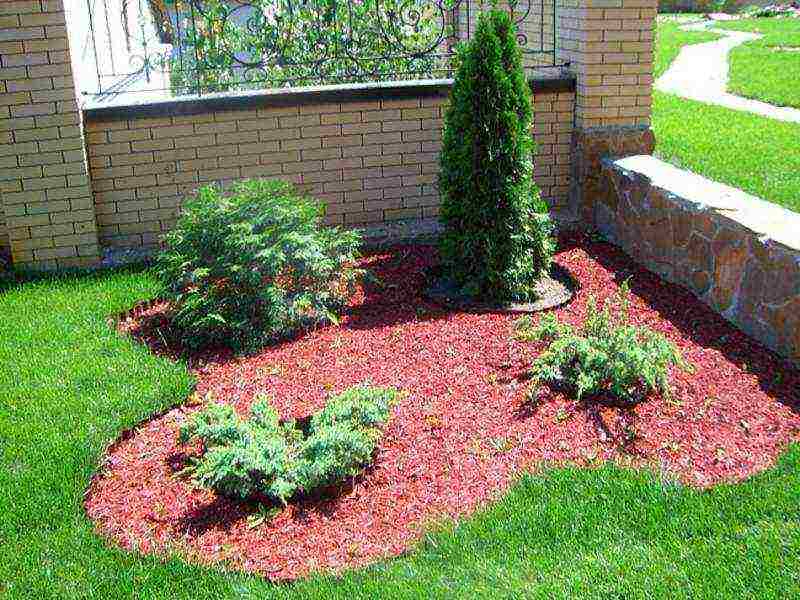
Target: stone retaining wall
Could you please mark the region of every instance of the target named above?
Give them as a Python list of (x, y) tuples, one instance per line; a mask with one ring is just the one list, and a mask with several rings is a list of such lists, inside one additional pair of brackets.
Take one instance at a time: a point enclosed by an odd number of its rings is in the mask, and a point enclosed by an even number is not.
[(686, 286), (699, 298), (751, 336), (782, 355), (800, 363), (800, 215), (728, 187), (676, 168), (650, 156), (635, 156), (618, 160), (604, 159), (602, 184), (591, 211), (583, 213), (603, 235), (645, 266), (668, 280)]
[(654, 132), (647, 126), (630, 126), (624, 127), (612, 126), (604, 128), (596, 128), (576, 129), (573, 135), (573, 152), (570, 200), (568, 214), (577, 224), (585, 226), (593, 222), (594, 203), (603, 184), (602, 161), (609, 156), (617, 158), (653, 153), (655, 146)]
[[(438, 215), (439, 198), (436, 186), (443, 119), (451, 82), (417, 83), (412, 85), (331, 87), (299, 92), (287, 91), (85, 110), (86, 145), (101, 245), (122, 248), (152, 247), (175, 222), (181, 199), (201, 186), (214, 182), (224, 184), (247, 178), (279, 178), (295, 182), (301, 189), (326, 202), (328, 223), (368, 227), (396, 221), (430, 219)], [(535, 178), (545, 198), (557, 209), (566, 205), (569, 186), (574, 95), (572, 80), (543, 84), (534, 83), (534, 134), (538, 147), (535, 162)]]

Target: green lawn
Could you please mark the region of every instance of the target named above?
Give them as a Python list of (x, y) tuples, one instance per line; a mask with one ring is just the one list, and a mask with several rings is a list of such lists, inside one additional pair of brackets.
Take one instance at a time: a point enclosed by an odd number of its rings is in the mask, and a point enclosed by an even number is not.
[(668, 67), (677, 57), (682, 47), (688, 44), (695, 44), (719, 39), (722, 35), (706, 31), (683, 31), (679, 28), (689, 22), (685, 20), (678, 21), (674, 20), (660, 19), (658, 23), (656, 34), (656, 46), (654, 56), (654, 77), (659, 77), (666, 71)]
[[(185, 365), (157, 357), (109, 328), (108, 317), (155, 293), (156, 282), (149, 272), (128, 270), (40, 279), (0, 290), (0, 538), (0, 595), (4, 598), (364, 598), (563, 597), (604, 598), (791, 597), (800, 594), (800, 449), (794, 445), (774, 468), (739, 485), (722, 485), (705, 492), (661, 482), (653, 475), (606, 466), (597, 470), (557, 469), (526, 476), (500, 502), (463, 523), (433, 532), (409, 555), (337, 578), (321, 575), (289, 585), (273, 585), (257, 577), (194, 566), (174, 557), (162, 560), (118, 551), (96, 536), (82, 509), (82, 495), (106, 447), (124, 429), (185, 398), (194, 385)], [(800, 128), (656, 93), (654, 123), (662, 156), (706, 175), (800, 210), (800, 158), (795, 151)], [(660, 28), (658, 61), (663, 69), (682, 42)]]
[(654, 96), (653, 125), (657, 140), (656, 155), (666, 161), (714, 180), (733, 186), (794, 211), (800, 212), (800, 125), (771, 119), (656, 92)]
[(443, 527), (409, 555), (338, 579), (322, 575), (290, 585), (273, 585), (260, 578), (189, 565), (177, 558), (162, 560), (117, 551), (95, 535), (82, 509), (82, 494), (108, 442), (152, 413), (181, 401), (193, 386), (185, 365), (159, 358), (109, 328), (108, 317), (155, 293), (155, 280), (148, 272), (122, 271), (87, 275), (72, 275), (29, 282), (0, 292), (0, 512), (0, 595), (4, 598), (327, 598), (420, 598), (509, 597), (654, 598), (789, 597), (800, 592), (800, 447), (792, 447), (776, 467), (742, 484), (719, 486), (705, 492), (661, 482), (651, 475), (607, 466), (597, 470), (562, 469), (525, 477), (500, 503), (455, 527)]
[[(797, 151), (800, 138), (800, 124), (784, 122), (685, 99), (655, 91), (654, 95), (653, 124), (657, 142), (656, 155), (664, 160), (707, 177), (742, 189), (752, 194), (800, 213), (800, 155)], [(708, 41), (709, 32), (681, 32), (675, 22), (660, 20), (658, 25), (655, 61), (657, 75), (662, 74), (676, 56), (683, 45)]]
[(800, 107), (800, 19), (776, 18), (760, 18), (721, 23), (717, 27), (731, 30), (746, 31), (764, 34), (763, 38), (739, 46), (731, 50), (728, 88), (732, 93), (781, 106)]

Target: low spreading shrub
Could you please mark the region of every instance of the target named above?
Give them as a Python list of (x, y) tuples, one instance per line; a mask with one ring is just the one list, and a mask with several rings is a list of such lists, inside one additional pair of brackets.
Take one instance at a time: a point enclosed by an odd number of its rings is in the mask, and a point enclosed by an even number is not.
[(449, 107), (445, 116), (439, 185), (442, 196), (441, 217), (443, 228), (439, 246), (446, 275), (467, 294), (503, 301), (528, 301), (536, 298), (536, 284), (548, 271), (555, 246), (552, 236), (553, 227), (546, 204), (533, 180), (533, 152), (531, 91), (523, 69), (515, 25), (506, 12), (494, 9), (480, 14), (474, 36), (460, 53)]
[(552, 313), (544, 315), (535, 326), (529, 317), (524, 317), (516, 322), (516, 336), (525, 341), (543, 340), (550, 343), (548, 348), (533, 361), (531, 372), (534, 382), (565, 384), (573, 390), (579, 400), (585, 396), (607, 392), (624, 401), (630, 402), (643, 398), (645, 393), (658, 391), (666, 397), (670, 395), (669, 366), (677, 366), (688, 370), (689, 366), (683, 359), (677, 347), (659, 333), (629, 324), (629, 289), (625, 283), (615, 299), (606, 301), (602, 309), (598, 309), (594, 297), (589, 300), (586, 319), (580, 329), (563, 323)]
[(185, 469), (197, 484), (225, 496), (243, 500), (258, 495), (283, 503), (299, 493), (309, 494), (326, 487), (338, 484), (357, 474), (370, 462), (381, 433), (381, 426), (388, 421), (390, 407), (398, 395), (393, 389), (359, 386), (351, 388), (331, 398), (323, 409), (312, 417), (306, 432), (294, 421), (281, 422), (266, 397), (260, 397), (253, 405), (251, 419), (242, 419), (229, 404), (213, 404), (193, 415), (181, 429), (179, 439), (182, 444), (201, 441), (202, 454)]
[(321, 226), (322, 205), (313, 199), (299, 195), (289, 182), (254, 180), (237, 183), (226, 196), (217, 186), (204, 187), (186, 202), (176, 226), (165, 238), (165, 248), (157, 260), (157, 271), (163, 287), (163, 296), (170, 301), (172, 330), (181, 343), (192, 350), (210, 345), (228, 345), (237, 349), (255, 347), (327, 320), (335, 321), (339, 310), (347, 300), (362, 273), (355, 266), (361, 238), (357, 232)]

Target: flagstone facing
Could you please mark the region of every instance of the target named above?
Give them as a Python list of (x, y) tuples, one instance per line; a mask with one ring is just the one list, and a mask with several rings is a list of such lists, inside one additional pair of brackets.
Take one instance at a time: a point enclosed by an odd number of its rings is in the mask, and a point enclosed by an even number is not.
[(595, 203), (583, 211), (591, 223), (610, 240), (648, 268), (668, 280), (685, 286), (701, 299), (747, 333), (782, 355), (800, 363), (800, 215), (763, 201), (738, 190), (676, 168), (650, 156), (634, 156), (623, 159), (603, 159), (601, 179)]
[(574, 130), (572, 138), (572, 161), (571, 186), (569, 202), (571, 215), (581, 224), (589, 224), (593, 222), (593, 213), (595, 200), (600, 192), (603, 178), (602, 161), (608, 157), (622, 157), (653, 153), (655, 146), (655, 136), (649, 126), (615, 126)]

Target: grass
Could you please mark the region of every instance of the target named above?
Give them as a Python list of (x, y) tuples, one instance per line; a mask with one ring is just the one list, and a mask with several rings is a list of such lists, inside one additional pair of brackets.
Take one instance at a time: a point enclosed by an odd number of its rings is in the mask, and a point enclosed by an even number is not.
[(20, 284), (0, 292), (0, 506), (0, 594), (5, 598), (283, 598), (624, 597), (629, 598), (770, 597), (798, 595), (800, 586), (800, 447), (793, 446), (775, 467), (739, 485), (722, 485), (705, 492), (663, 482), (650, 474), (606, 466), (593, 470), (559, 469), (525, 477), (499, 503), (456, 526), (441, 526), (408, 556), (336, 578), (320, 575), (289, 585), (272, 585), (261, 578), (191, 565), (176, 557), (159, 559), (118, 551), (96, 536), (82, 509), (82, 494), (107, 445), (123, 431), (153, 413), (180, 402), (194, 385), (185, 365), (157, 357), (108, 328), (108, 317), (155, 293), (155, 281), (149, 272), (128, 270), (87, 275), (67, 275)]
[[(731, 30), (761, 33), (764, 37), (744, 44), (733, 49), (730, 54), (730, 60), (728, 88), (730, 92), (749, 98), (757, 99), (774, 105), (800, 108), (800, 82), (798, 78), (800, 71), (800, 19), (780, 18), (759, 18), (719, 23), (717, 27)], [(794, 51), (786, 51), (785, 48), (794, 48)]]
[(656, 45), (654, 55), (654, 78), (660, 77), (677, 57), (681, 49), (684, 45), (713, 41), (723, 36), (719, 34), (707, 31), (683, 31), (679, 28), (686, 24), (685, 20), (660, 19), (657, 26), (656, 35)]
[(666, 161), (709, 178), (735, 187), (796, 212), (800, 212), (800, 154), (797, 149), (800, 138), (800, 125), (775, 120), (725, 108), (680, 98), (669, 94), (654, 92), (653, 127), (657, 140), (656, 155)]
[[(743, 112), (685, 99), (656, 91), (654, 95), (653, 126), (656, 136), (656, 155), (661, 159), (709, 178), (744, 190), (749, 193), (800, 213), (800, 155), (796, 150), (800, 134), (800, 124), (779, 121)], [(683, 45), (708, 41), (709, 32), (682, 32), (674, 21), (659, 20), (655, 56), (656, 75), (662, 75)]]

